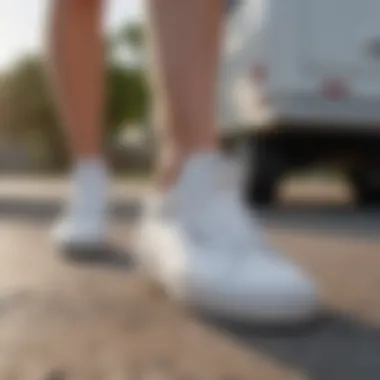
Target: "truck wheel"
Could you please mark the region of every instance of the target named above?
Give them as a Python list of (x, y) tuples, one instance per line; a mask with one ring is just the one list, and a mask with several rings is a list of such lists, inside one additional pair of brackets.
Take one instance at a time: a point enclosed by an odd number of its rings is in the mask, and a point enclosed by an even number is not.
[(250, 207), (259, 206), (268, 206), (276, 201), (277, 191), (279, 182), (284, 171), (284, 162), (281, 153), (276, 145), (269, 142), (256, 141), (252, 140), (249, 146), (249, 154), (247, 176), (245, 187), (245, 198)]
[(380, 206), (380, 167), (376, 168), (365, 168), (353, 170), (351, 174), (351, 181), (355, 191), (356, 195), (356, 200), (359, 205), (368, 206)]

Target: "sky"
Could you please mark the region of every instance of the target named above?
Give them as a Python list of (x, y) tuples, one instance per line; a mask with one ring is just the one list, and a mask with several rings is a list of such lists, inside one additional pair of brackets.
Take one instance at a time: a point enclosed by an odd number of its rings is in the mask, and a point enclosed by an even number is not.
[[(49, 0), (0, 0), (0, 69), (3, 69), (11, 65), (13, 61), (17, 59), (25, 53), (41, 50), (44, 44), (44, 40)], [(113, 0), (106, 1), (107, 5), (106, 24), (108, 28), (114, 28), (129, 19), (141, 18), (143, 13), (141, 0)]]

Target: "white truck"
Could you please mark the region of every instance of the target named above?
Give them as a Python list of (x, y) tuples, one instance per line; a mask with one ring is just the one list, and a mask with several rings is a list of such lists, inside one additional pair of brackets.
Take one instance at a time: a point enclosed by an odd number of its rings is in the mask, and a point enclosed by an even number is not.
[(275, 200), (277, 186), (285, 174), (294, 169), (314, 165), (335, 165), (346, 174), (356, 192), (357, 200), (365, 204), (380, 203), (380, 0), (241, 0), (232, 10), (228, 22), (219, 83), (219, 96), (221, 134), (224, 141), (233, 141), (241, 137), (249, 139), (252, 149), (250, 174), (246, 186), (246, 194), (249, 201), (255, 204), (268, 204)]

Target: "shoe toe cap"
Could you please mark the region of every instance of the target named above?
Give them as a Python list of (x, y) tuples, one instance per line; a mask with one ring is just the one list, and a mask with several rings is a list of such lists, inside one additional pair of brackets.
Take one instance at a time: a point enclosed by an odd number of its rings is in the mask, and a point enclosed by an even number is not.
[(289, 322), (307, 319), (315, 315), (318, 309), (318, 292), (315, 283), (294, 264), (281, 259), (261, 258), (256, 258), (247, 265), (226, 268), (222, 271), (220, 266), (207, 267), (192, 277), (189, 295), (195, 303), (207, 311), (235, 319), (250, 321), (277, 322)]

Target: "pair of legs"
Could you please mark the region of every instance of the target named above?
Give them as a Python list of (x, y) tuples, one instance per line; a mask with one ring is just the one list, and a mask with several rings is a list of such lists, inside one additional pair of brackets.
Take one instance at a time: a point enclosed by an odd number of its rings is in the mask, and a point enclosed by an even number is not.
[[(159, 120), (164, 144), (158, 172), (157, 186), (159, 197), (155, 197), (146, 216), (138, 229), (136, 244), (138, 256), (151, 274), (161, 281), (172, 294), (207, 311), (238, 319), (282, 322), (303, 319), (316, 311), (316, 292), (313, 282), (295, 265), (275, 254), (266, 243), (236, 193), (225, 186), (225, 168), (218, 153), (217, 128), (214, 93), (218, 64), (221, 27), (226, 4), (220, 0), (148, 0), (153, 58), (153, 83), (159, 111)], [(74, 178), (74, 190), (65, 221), (57, 233), (60, 241), (90, 243), (102, 239), (105, 228), (103, 221), (106, 202), (106, 175), (102, 157), (102, 136), (104, 101), (104, 49), (102, 41), (102, 0), (55, 0), (53, 25), (52, 52), (55, 84), (62, 114), (75, 159)]]
[[(105, 2), (101, 0), (54, 0), (51, 28), (51, 55), (54, 81), (62, 118), (74, 159), (74, 187), (69, 206), (68, 214), (80, 214), (76, 218), (93, 220), (92, 226), (88, 223), (78, 225), (67, 220), (62, 222), (57, 231), (58, 239), (64, 242), (88, 240), (98, 243), (105, 238), (106, 222), (103, 218), (106, 199), (106, 176), (103, 158), (102, 146), (105, 94), (105, 64), (102, 22), (102, 10)], [(223, 1), (213, 0), (205, 4), (200, 0), (193, 1), (189, 4), (183, 1), (163, 0), (158, 2), (151, 0), (147, 2), (149, 11), (154, 62), (152, 72), (153, 82), (159, 104), (157, 118), (162, 127), (160, 131), (164, 136), (162, 152), (157, 172), (157, 185), (167, 188), (175, 179), (181, 165), (188, 155), (198, 151), (215, 150), (217, 145), (213, 94), (216, 77), (220, 29), (224, 12)], [(85, 194), (87, 186), (91, 190), (89, 195)], [(81, 204), (92, 203), (86, 208)], [(90, 230), (86, 232), (86, 224)]]
[[(150, 1), (148, 3), (153, 44), (154, 63), (152, 72), (158, 99), (161, 104), (160, 123), (165, 125), (166, 142), (165, 152), (168, 153), (169, 145), (172, 153), (178, 159), (167, 162), (165, 157), (162, 164), (166, 168), (160, 171), (159, 182), (167, 185), (172, 173), (179, 170), (172, 165), (183, 161), (186, 156), (196, 151), (216, 149), (217, 145), (214, 105), (214, 86), (216, 78), (220, 31), (224, 9), (224, 2), (219, 0), (204, 1), (196, 0), (190, 2), (170, 0)], [(54, 76), (63, 118), (73, 155), (77, 162), (97, 160), (102, 157), (102, 142), (104, 118), (104, 88), (105, 62), (102, 32), (102, 9), (105, 3), (101, 0), (56, 0), (53, 11), (51, 56), (53, 60)]]

